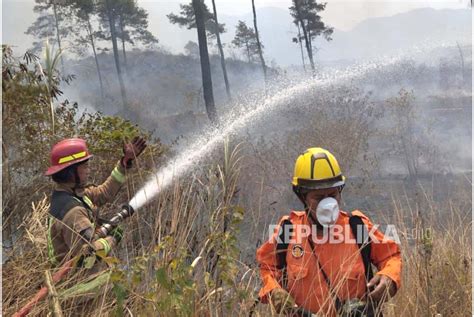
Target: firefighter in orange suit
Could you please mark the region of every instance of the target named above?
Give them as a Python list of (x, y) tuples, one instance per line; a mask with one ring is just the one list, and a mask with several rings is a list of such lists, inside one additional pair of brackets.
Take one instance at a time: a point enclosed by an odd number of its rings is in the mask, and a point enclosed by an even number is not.
[[(304, 211), (293, 211), (281, 219), (272, 237), (257, 250), (257, 259), (263, 284), (259, 294), (261, 302), (270, 302), (278, 313), (289, 315), (295, 314), (300, 309), (324, 316), (381, 316), (381, 304), (388, 298), (395, 295), (401, 284), (401, 275), (402, 263), (399, 245), (375, 228), (369, 218), (359, 211), (345, 212), (338, 209), (345, 181), (336, 158), (327, 150), (320, 148), (311, 148), (297, 158), (292, 184), (294, 191), (306, 207)], [(372, 265), (377, 268), (377, 273), (373, 276)]]

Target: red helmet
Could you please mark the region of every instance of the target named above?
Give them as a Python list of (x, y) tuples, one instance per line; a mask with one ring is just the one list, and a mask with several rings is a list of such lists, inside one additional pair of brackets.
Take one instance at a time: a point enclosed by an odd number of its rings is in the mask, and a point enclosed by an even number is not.
[(90, 154), (87, 148), (85, 140), (78, 138), (72, 138), (63, 140), (54, 145), (51, 151), (51, 165), (46, 172), (45, 175), (48, 176), (52, 175), (70, 166), (90, 159), (93, 155)]

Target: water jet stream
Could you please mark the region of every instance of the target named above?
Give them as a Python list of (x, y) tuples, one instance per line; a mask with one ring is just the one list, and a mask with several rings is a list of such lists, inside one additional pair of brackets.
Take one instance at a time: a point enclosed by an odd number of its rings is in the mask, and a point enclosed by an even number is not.
[[(291, 107), (291, 99), (311, 90), (315, 88), (322, 89), (326, 86), (336, 84), (342, 84), (347, 81), (351, 81), (369, 74), (382, 68), (393, 65), (403, 60), (409, 55), (406, 52), (403, 57), (398, 57), (384, 58), (379, 61), (368, 62), (349, 67), (344, 70), (335, 70), (322, 75), (318, 78), (305, 81), (282, 90), (274, 95), (267, 98), (262, 102), (258, 103), (251, 109), (238, 112), (232, 112), (221, 120), (220, 127), (211, 129), (184, 150), (156, 173), (136, 194), (131, 200), (129, 204), (136, 210), (141, 207), (148, 201), (152, 199), (171, 184), (174, 178), (179, 177), (191, 170), (191, 166), (207, 156), (219, 144), (228, 136), (239, 131), (248, 126), (251, 122), (259, 119), (264, 115), (277, 109), (285, 105)], [(418, 47), (416, 53), (426, 54), (426, 50), (422, 53)]]

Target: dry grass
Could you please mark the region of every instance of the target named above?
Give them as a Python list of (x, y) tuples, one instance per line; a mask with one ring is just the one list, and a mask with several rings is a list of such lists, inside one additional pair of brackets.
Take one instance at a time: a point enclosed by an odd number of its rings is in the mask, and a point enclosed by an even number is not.
[(421, 189), (424, 198), (418, 203), (403, 203), (402, 199), (394, 199), (394, 210), (396, 217), (395, 223), (399, 232), (404, 233), (400, 237), (403, 254), (403, 287), (390, 305), (391, 316), (449, 316), (470, 316), (472, 307), (471, 295), (472, 297), (472, 225), (470, 205), (470, 187), (456, 189), (456, 193), (444, 202), (436, 202)]

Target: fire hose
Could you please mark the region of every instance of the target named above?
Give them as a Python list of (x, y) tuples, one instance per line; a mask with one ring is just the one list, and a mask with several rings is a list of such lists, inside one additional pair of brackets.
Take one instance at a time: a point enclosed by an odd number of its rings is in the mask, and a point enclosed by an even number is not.
[[(122, 206), (121, 210), (117, 214), (104, 224), (95, 231), (94, 239), (104, 238), (115, 228), (123, 221), (127, 218), (131, 217), (134, 213), (134, 209), (129, 205), (127, 204)], [(48, 288), (44, 285), (30, 301), (17, 312), (12, 317), (24, 317), (31, 311), (34, 306), (48, 295)], [(64, 278), (74, 267), (77, 262), (78, 264), (78, 258), (85, 256), (83, 255), (79, 255), (64, 263), (59, 269), (52, 277), (52, 283), (56, 284)]]
[[(289, 315), (293, 316), (304, 317), (317, 317), (317, 315), (312, 313), (311, 311), (307, 310), (302, 307), (294, 307), (291, 311)], [(260, 298), (257, 298), (251, 308), (250, 311), (249, 317), (253, 317), (255, 312), (256, 307), (260, 302)]]

